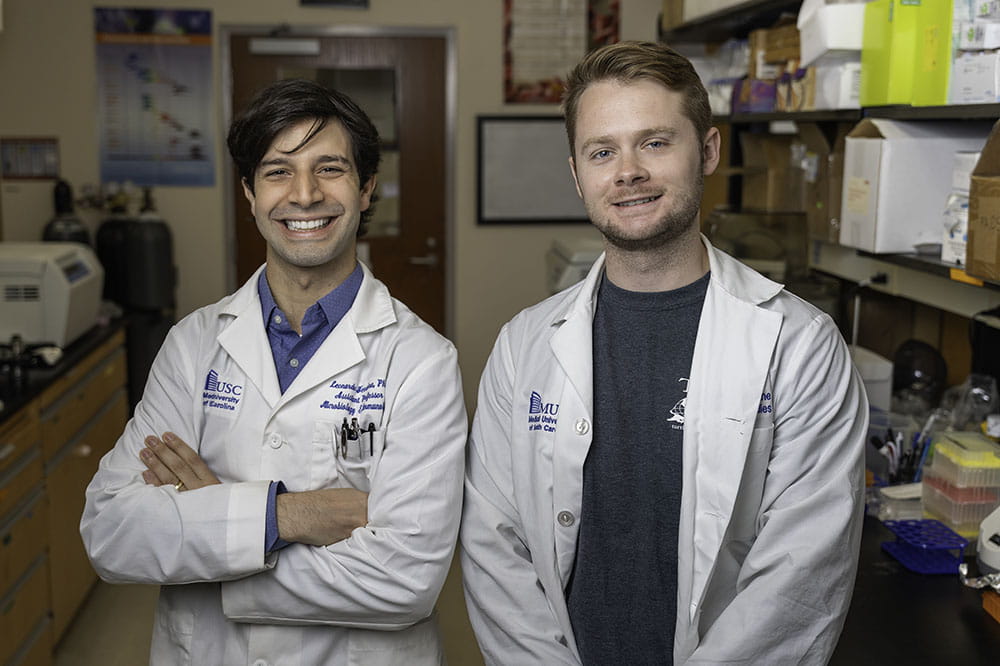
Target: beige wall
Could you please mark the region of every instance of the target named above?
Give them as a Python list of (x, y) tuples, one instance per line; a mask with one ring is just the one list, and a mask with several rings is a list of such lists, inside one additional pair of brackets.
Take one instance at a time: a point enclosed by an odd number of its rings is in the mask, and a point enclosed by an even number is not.
[[(56, 136), (59, 141), (62, 176), (71, 182), (78, 196), (83, 185), (99, 182), (95, 56), (92, 9), (97, 6), (208, 8), (213, 11), (215, 33), (216, 187), (154, 187), (159, 210), (172, 229), (179, 272), (178, 306), (181, 316), (224, 295), (234, 285), (228, 285), (225, 173), (222, 48), (219, 37), (221, 27), (288, 24), (296, 27), (367, 26), (452, 28), (457, 42), (457, 107), (454, 143), (454, 249), (451, 336), (458, 346), (470, 411), (474, 404), (477, 381), (500, 326), (520, 309), (546, 297), (544, 254), (555, 238), (598, 237), (588, 225), (478, 227), (476, 223), (476, 118), (477, 114), (556, 112), (556, 106), (507, 106), (502, 102), (502, 67), (501, 0), (371, 0), (369, 10), (302, 8), (297, 0), (100, 0), (1, 0), (0, 47), (0, 136)], [(0, 226), (4, 240), (37, 240), (52, 214), (52, 183), (5, 182), (0, 185)], [(442, 598), (442, 614), (452, 663), (463, 664), (479, 661), (465, 652), (471, 639), (467, 632), (457, 576), (451, 576)], [(622, 37), (632, 39), (654, 39), (661, 0), (622, 0)], [(97, 213), (78, 211), (93, 233), (101, 220)]]
[[(62, 176), (72, 183), (78, 196), (83, 185), (98, 182), (95, 55), (92, 10), (94, 6), (206, 8), (212, 9), (215, 29), (216, 182), (216, 187), (158, 187), (153, 190), (161, 213), (173, 230), (179, 275), (178, 306), (181, 315), (217, 299), (228, 292), (224, 176), (227, 157), (223, 146), (222, 69), (221, 26), (275, 25), (312, 26), (451, 27), (455, 32), (457, 58), (457, 105), (454, 160), (454, 203), (453, 325), (451, 334), (460, 351), (468, 403), (472, 407), (477, 380), (500, 325), (520, 309), (546, 296), (544, 254), (555, 237), (596, 237), (594, 230), (582, 225), (478, 227), (475, 223), (476, 114), (554, 112), (555, 106), (504, 105), (502, 98), (501, 0), (371, 0), (369, 10), (300, 7), (298, 0), (137, 0), (131, 2), (68, 0), (3, 0), (0, 47), (0, 136), (54, 136), (59, 139)], [(0, 219), (5, 240), (37, 240), (52, 214), (52, 183), (2, 183)], [(655, 39), (660, 0), (622, 0), (622, 34), (624, 38)], [(93, 233), (100, 221), (99, 214), (79, 211)]]

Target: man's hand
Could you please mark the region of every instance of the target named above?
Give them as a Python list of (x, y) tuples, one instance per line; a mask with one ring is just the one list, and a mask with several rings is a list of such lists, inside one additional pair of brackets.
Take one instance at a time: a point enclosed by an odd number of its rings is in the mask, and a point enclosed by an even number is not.
[(354, 529), (367, 524), (367, 493), (351, 488), (337, 488), (298, 492), (290, 492), (278, 495), (276, 508), (279, 536), (286, 541), (321, 546), (329, 545), (348, 538)]
[(179, 491), (192, 490), (209, 485), (221, 483), (198, 454), (174, 433), (167, 432), (160, 438), (151, 435), (145, 439), (146, 447), (140, 453), (140, 459), (148, 469), (141, 474), (145, 482), (154, 486), (173, 485)]

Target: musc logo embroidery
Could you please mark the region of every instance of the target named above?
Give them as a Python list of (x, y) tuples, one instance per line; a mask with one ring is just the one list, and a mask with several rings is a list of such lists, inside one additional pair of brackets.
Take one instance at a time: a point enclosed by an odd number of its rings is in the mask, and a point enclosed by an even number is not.
[(532, 391), (530, 395), (528, 421), (529, 431), (536, 431), (555, 432), (559, 407), (558, 403), (545, 403), (539, 393)]
[(206, 378), (205, 389), (207, 391), (229, 394), (240, 396), (242, 393), (242, 386), (220, 381), (218, 374), (213, 368), (209, 372)]
[(211, 368), (206, 377), (203, 394), (203, 406), (222, 411), (233, 412), (239, 404), (244, 386), (220, 380), (217, 371)]

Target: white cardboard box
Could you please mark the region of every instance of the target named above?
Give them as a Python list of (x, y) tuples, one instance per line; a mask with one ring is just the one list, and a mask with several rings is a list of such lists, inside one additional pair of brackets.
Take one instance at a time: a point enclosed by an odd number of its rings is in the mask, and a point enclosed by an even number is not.
[(1000, 23), (989, 21), (975, 21), (961, 24), (959, 35), (959, 49), (968, 50), (995, 49), (1000, 47)]
[(950, 167), (956, 151), (974, 151), (982, 148), (991, 127), (990, 123), (967, 122), (926, 123), (873, 118), (865, 118), (854, 127), (846, 138), (842, 200), (840, 244), (875, 253), (912, 252), (916, 244), (941, 242), (941, 214), (951, 188), (952, 173)]
[(962, 51), (957, 53), (952, 65), (950, 88), (950, 104), (983, 104), (1000, 102), (1000, 51)]
[(804, 0), (798, 15), (797, 26), (800, 32), (800, 65), (808, 66), (829, 53), (839, 54), (853, 52), (859, 55), (862, 48), (865, 2), (827, 5), (821, 0)]

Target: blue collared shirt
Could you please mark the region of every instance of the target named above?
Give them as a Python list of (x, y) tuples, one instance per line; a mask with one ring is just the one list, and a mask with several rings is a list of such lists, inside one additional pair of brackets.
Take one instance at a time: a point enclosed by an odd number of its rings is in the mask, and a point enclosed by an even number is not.
[[(286, 316), (276, 303), (266, 278), (265, 272), (261, 272), (258, 281), (258, 289), (264, 325), (271, 349), (281, 392), (284, 393), (353, 304), (365, 275), (359, 263), (353, 272), (339, 285), (306, 310), (301, 325), (301, 337), (289, 324)], [(276, 511), (276, 495), (285, 492), (284, 483), (274, 480), (269, 489), (266, 513), (265, 552), (272, 552), (290, 544), (278, 537)]]

